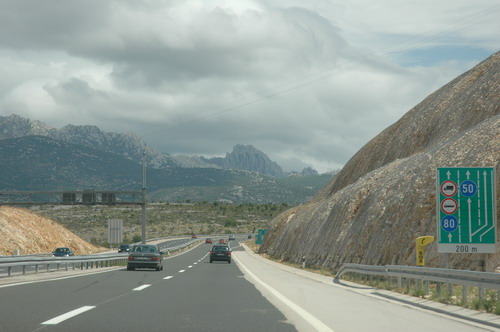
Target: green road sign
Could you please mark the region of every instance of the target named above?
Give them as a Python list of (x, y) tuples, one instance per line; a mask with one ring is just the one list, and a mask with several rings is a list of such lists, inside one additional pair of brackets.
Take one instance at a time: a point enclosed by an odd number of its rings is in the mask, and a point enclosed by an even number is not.
[(495, 187), (496, 179), (495, 168), (437, 168), (437, 206), (438, 252), (443, 253), (494, 253), (496, 241), (496, 198)]

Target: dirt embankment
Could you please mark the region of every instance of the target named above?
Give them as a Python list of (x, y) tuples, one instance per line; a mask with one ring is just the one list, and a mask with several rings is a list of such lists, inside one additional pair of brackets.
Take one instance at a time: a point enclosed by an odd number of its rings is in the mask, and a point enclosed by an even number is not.
[(77, 254), (87, 254), (99, 252), (106, 249), (97, 247), (83, 240), (76, 235), (55, 222), (25, 209), (0, 206), (0, 255), (27, 254), (47, 253), (51, 252), (58, 247), (70, 247)]

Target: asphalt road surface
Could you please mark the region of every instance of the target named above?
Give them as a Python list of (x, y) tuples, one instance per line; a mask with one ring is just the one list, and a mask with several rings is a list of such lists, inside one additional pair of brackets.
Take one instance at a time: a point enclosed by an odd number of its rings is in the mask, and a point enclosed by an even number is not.
[(358, 286), (334, 284), (331, 278), (314, 275), (266, 261), (240, 247), (236, 241), (231, 241), (234, 248), (232, 263), (222, 262), (209, 263), (208, 254), (211, 245), (203, 244), (183, 254), (164, 260), (164, 271), (144, 270), (126, 271), (126, 267), (73, 277), (0, 286), (0, 331), (251, 331), (333, 331), (337, 332), (380, 331), (494, 331), (495, 327), (416, 307), (393, 298), (384, 292)]

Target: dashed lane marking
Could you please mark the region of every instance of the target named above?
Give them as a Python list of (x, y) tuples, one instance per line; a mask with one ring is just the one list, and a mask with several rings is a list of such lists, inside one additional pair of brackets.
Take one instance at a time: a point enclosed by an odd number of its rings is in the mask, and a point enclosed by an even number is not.
[(146, 284), (144, 285), (143, 285), (133, 289), (133, 291), (140, 291), (151, 286), (150, 284)]
[(95, 308), (95, 306), (84, 306), (82, 307), (74, 310), (64, 314), (43, 322), (42, 325), (56, 325), (68, 319)]

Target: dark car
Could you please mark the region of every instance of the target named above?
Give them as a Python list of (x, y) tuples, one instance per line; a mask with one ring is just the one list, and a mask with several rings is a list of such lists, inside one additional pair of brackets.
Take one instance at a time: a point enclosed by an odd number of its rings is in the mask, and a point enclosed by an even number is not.
[(129, 253), (127, 266), (127, 270), (134, 270), (137, 268), (146, 268), (155, 269), (158, 271), (163, 270), (163, 253), (157, 245), (145, 244), (141, 244), (137, 245), (134, 245)]
[(56, 248), (54, 252), (52, 252), (53, 257), (63, 257), (74, 256), (74, 254), (70, 248), (64, 247), (59, 247), (61, 248)]
[(226, 261), (231, 264), (231, 251), (228, 245), (216, 245), (214, 246), (213, 246), (210, 252), (210, 263), (213, 263), (213, 261)]
[(212, 244), (213, 242), (214, 241), (210, 238), (206, 238), (205, 241), (206, 244)]
[(118, 251), (119, 252), (129, 252), (130, 250), (130, 245), (126, 244), (123, 244), (119, 246)]
[(229, 241), (231, 241), (236, 240), (236, 239), (234, 235), (230, 235), (229, 237)]

